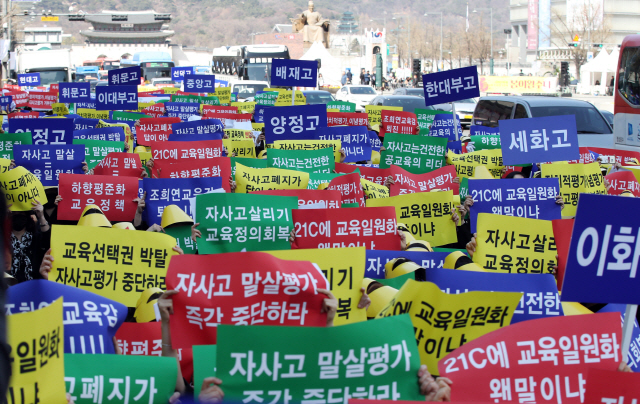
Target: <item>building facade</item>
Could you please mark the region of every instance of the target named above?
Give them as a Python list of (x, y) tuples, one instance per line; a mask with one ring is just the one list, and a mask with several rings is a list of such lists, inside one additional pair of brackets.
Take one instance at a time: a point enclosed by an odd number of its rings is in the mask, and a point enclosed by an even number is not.
[(157, 13), (152, 10), (129, 12), (123, 12), (103, 10), (100, 15), (87, 15), (84, 20), (92, 24), (92, 29), (83, 30), (79, 33), (87, 39), (85, 41), (91, 44), (164, 44), (169, 41), (169, 38), (174, 35), (174, 31), (168, 29), (167, 23), (171, 20), (170, 14)]

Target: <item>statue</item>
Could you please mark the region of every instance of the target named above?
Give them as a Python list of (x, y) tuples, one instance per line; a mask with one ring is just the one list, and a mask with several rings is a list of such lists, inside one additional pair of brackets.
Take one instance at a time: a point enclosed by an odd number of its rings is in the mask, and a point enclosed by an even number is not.
[(328, 19), (323, 19), (320, 13), (314, 10), (314, 5), (313, 1), (309, 1), (309, 8), (306, 10), (295, 19), (291, 19), (294, 32), (303, 32), (303, 41), (311, 43), (316, 42), (322, 42), (326, 48), (328, 45), (328, 38), (330, 23)]

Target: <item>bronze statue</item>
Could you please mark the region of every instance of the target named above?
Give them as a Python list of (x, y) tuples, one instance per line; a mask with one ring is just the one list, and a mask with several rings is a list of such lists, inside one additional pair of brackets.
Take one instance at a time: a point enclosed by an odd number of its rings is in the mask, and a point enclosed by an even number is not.
[(309, 1), (309, 8), (299, 15), (299, 17), (291, 20), (294, 32), (303, 32), (303, 41), (311, 43), (316, 42), (322, 42), (326, 48), (328, 45), (328, 38), (330, 25), (330, 21), (326, 19), (322, 19), (321, 13), (314, 11), (314, 5), (313, 1)]

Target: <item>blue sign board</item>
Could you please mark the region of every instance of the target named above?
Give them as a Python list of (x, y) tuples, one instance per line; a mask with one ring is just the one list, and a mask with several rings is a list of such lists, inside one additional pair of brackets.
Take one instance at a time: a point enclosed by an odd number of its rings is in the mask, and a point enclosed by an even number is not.
[(379, 152), (382, 145), (382, 144), (376, 131), (368, 131), (370, 142), (372, 149), (378, 152)]
[(315, 132), (318, 127), (327, 127), (327, 114), (325, 104), (312, 105), (277, 107), (265, 109), (264, 114), (265, 132), (267, 143), (272, 143), (277, 140), (294, 140), (315, 139)]
[(192, 67), (172, 67), (171, 70), (171, 76), (174, 81), (182, 81), (184, 77), (184, 76), (189, 75), (194, 73), (194, 68)]
[(55, 145), (72, 144), (74, 127), (74, 120), (70, 119), (52, 119), (27, 118), (23, 119), (9, 119), (9, 133), (16, 133), (31, 132), (32, 138), (33, 145), (45, 145), (50, 144)]
[[(449, 139), (450, 141), (454, 141), (458, 140), (456, 137), (454, 119), (452, 114), (436, 114), (433, 121), (432, 125), (429, 130), (429, 136), (439, 137), (443, 137)], [(458, 131), (458, 136), (462, 135), (462, 129), (461, 124), (459, 119), (455, 119), (455, 123), (457, 123)]]
[(394, 259), (403, 257), (412, 261), (424, 268), (443, 268), (445, 257), (450, 254), (446, 252), (408, 251), (367, 250), (366, 249), (365, 277), (373, 279), (385, 279), (385, 267), (386, 263)]
[(11, 105), (13, 101), (12, 96), (0, 96), (0, 106), (5, 107), (9, 106)]
[(84, 174), (82, 164), (85, 160), (85, 145), (13, 145), (14, 159), (17, 166), (22, 166), (31, 172), (41, 181), (43, 186), (58, 186), (58, 180), (59, 174)]
[(630, 220), (628, 214), (640, 210), (640, 199), (617, 196), (590, 194), (582, 193), (579, 198), (576, 217), (574, 224), (561, 295), (563, 301), (578, 302), (634, 304), (640, 304), (640, 272), (638, 268), (640, 260), (640, 226), (637, 220)]
[[(96, 105), (95, 101), (91, 101), (89, 102), (77, 102), (75, 105), (76, 108), (83, 108), (92, 109), (96, 109)], [(92, 99), (94, 98), (93, 96)]]
[(257, 123), (264, 123), (264, 114), (267, 108), (272, 108), (272, 107), (260, 105), (256, 104), (258, 105), (255, 105), (254, 114), (254, 121)]
[(499, 121), (499, 128), (504, 165), (512, 165), (545, 162), (576, 160), (580, 158), (575, 116), (570, 115), (528, 118)]
[(492, 127), (476, 125), (471, 125), (469, 129), (470, 133), (468, 134), (471, 136), (480, 136), (499, 135), (499, 128), (497, 127)]
[(18, 74), (18, 85), (22, 87), (29, 86), (37, 86), (41, 84), (40, 75), (40, 73), (28, 73), (26, 74)]
[(96, 87), (96, 106), (97, 110), (138, 110), (138, 98), (137, 85), (132, 85), (128, 86), (124, 85), (118, 85), (114, 86), (100, 86)]
[(86, 82), (79, 83), (59, 83), (59, 102), (64, 103), (91, 102), (91, 94), (90, 83)]
[(561, 219), (561, 206), (555, 202), (556, 195), (560, 195), (558, 178), (527, 179), (492, 180), (482, 179), (468, 179), (469, 194), (473, 197), (474, 203), (470, 213), (471, 225), (471, 232), (475, 234), (478, 215), (480, 213), (487, 213), (535, 219), (548, 220)]
[(81, 118), (83, 117), (74, 119), (74, 131), (76, 131), (88, 129), (92, 129), (96, 127), (100, 120), (99, 119), (85, 118)]
[(229, 87), (229, 82), (224, 80), (216, 80), (216, 84), (217, 83), (219, 87)]
[[(47, 306), (63, 296), (64, 353), (95, 354), (115, 354), (115, 349), (113, 341), (116, 332), (125, 320), (127, 316), (127, 307), (122, 304), (85, 290), (55, 282), (39, 279), (14, 285), (7, 290), (7, 301), (4, 306), (8, 314), (14, 314), (36, 310)], [(91, 281), (91, 270), (86, 274), (78, 275), (78, 280)], [(61, 274), (53, 271), (49, 274), (53, 280)], [(58, 271), (64, 272), (65, 268), (60, 267)], [(112, 281), (105, 279), (105, 284)], [(116, 282), (114, 278), (113, 288)]]
[(164, 102), (167, 117), (180, 117), (184, 122), (188, 120), (190, 116), (196, 115), (200, 115), (200, 104), (194, 103), (170, 102)]
[(271, 86), (290, 87), (298, 86), (305, 87), (316, 87), (317, 79), (317, 61), (313, 60), (312, 61), (289, 59), (273, 59), (271, 69)]
[(125, 141), (125, 135), (123, 127), (103, 127), (99, 128), (76, 130), (73, 133), (73, 139), (91, 139), (96, 140), (119, 141)]
[(141, 84), (141, 68), (138, 66), (124, 68), (111, 70), (108, 71), (108, 86), (122, 86), (124, 85), (129, 86), (136, 86)]
[[(633, 372), (640, 372), (640, 328), (637, 319), (634, 319), (634, 324), (629, 349), (627, 363)], [(597, 312), (599, 313), (610, 312), (616, 312), (620, 313), (621, 321), (622, 326), (624, 323), (626, 305), (620, 304), (608, 304)]]
[(218, 119), (207, 119), (203, 120), (191, 121), (172, 124), (172, 132), (169, 137), (169, 141), (184, 141), (207, 140), (217, 140), (222, 139), (224, 132), (224, 124)]
[(366, 126), (332, 126), (330, 127), (319, 127), (316, 132), (316, 138), (320, 140), (340, 140), (342, 149), (345, 151), (346, 157), (344, 161), (346, 163), (350, 162), (367, 161), (371, 159), (371, 142)]
[(184, 77), (184, 92), (191, 93), (215, 93), (215, 75), (208, 75), (192, 74)]
[(423, 75), (423, 87), (425, 95), (425, 105), (432, 105), (457, 101), (459, 100), (479, 97), (480, 93), (477, 68), (473, 66), (427, 74)]

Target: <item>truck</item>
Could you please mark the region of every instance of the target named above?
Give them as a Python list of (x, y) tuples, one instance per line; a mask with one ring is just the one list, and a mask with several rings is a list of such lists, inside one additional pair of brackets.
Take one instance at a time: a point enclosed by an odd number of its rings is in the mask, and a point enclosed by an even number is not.
[(224, 46), (214, 49), (212, 59), (212, 72), (216, 75), (216, 79), (224, 80), (231, 82), (239, 80), (244, 80), (263, 81), (270, 82), (271, 65), (273, 58), (286, 59), (290, 59), (289, 49), (283, 45), (277, 45), (261, 44), (257, 45)]
[(150, 82), (155, 78), (171, 78), (171, 68), (175, 66), (171, 56), (165, 52), (139, 52), (134, 54), (132, 59), (122, 59), (120, 62), (120, 68), (124, 68), (134, 66), (140, 66), (142, 76), (145, 82)]
[(40, 73), (41, 86), (45, 86), (61, 82), (71, 82), (75, 80), (75, 73), (72, 72), (72, 67), (70, 49), (40, 50), (23, 50), (18, 51), (17, 58), (17, 72), (14, 71), (14, 78), (17, 78), (17, 73)]
[(614, 140), (616, 149), (638, 152), (640, 151), (640, 34), (626, 36), (621, 44), (614, 88)]

